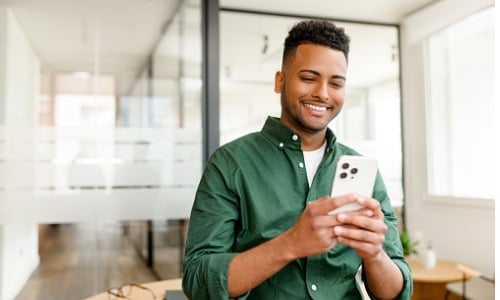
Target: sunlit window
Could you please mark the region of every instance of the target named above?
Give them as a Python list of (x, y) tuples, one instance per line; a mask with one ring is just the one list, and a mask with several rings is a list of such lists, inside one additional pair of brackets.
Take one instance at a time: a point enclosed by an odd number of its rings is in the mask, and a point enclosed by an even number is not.
[(494, 133), (494, 9), (490, 8), (467, 17), (428, 38), (426, 57), (427, 85), (427, 103), (428, 186), (430, 195), (472, 198), (494, 198)]

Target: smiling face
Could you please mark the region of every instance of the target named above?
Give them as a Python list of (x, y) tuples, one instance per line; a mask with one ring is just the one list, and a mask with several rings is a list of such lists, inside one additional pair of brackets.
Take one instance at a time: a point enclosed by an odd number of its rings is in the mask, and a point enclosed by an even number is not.
[(275, 92), (281, 93), (281, 122), (302, 136), (307, 135), (313, 135), (326, 132), (326, 128), (329, 122), (338, 115), (344, 102), (347, 61), (343, 52), (324, 46), (313, 44), (302, 44), (296, 49), (296, 53), (284, 62), (282, 71), (277, 72), (275, 78)]

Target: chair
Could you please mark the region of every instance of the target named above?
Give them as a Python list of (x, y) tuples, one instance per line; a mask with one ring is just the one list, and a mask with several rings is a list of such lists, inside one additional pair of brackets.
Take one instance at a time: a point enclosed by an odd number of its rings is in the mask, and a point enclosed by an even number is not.
[(485, 300), (494, 299), (495, 281), (494, 279), (486, 277), (479, 271), (471, 267), (460, 264), (458, 264), (457, 267), (462, 273), (463, 277), (462, 281), (458, 282), (450, 283), (446, 285), (447, 291), (445, 296), (445, 300), (449, 299), (451, 293), (461, 296), (462, 299), (467, 300)]

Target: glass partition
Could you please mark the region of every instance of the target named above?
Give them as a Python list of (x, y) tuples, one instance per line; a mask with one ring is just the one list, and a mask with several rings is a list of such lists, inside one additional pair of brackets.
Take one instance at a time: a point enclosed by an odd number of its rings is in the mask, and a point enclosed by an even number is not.
[[(12, 299), (19, 291), (34, 289), (38, 274), (47, 276), (43, 268), (29, 281), (40, 262), (39, 249), (46, 238), (40, 232), (56, 234), (68, 231), (79, 237), (90, 236), (84, 248), (97, 259), (89, 261), (75, 254), (79, 260), (91, 264), (84, 274), (93, 279), (77, 281), (72, 298), (81, 299), (128, 281), (140, 282), (179, 277), (184, 220), (188, 218), (197, 183), (201, 175), (201, 37), (199, 0), (174, 1), (160, 0), (112, 4), (97, 1), (81, 2), (81, 6), (59, 3), (53, 7), (45, 1), (0, 6), (0, 44), (7, 46), (0, 49), (0, 73), (7, 76), (0, 84), (0, 299)], [(123, 250), (131, 241), (154, 272), (147, 274), (109, 274), (105, 270), (116, 270), (115, 259), (126, 261), (138, 253)], [(41, 37), (54, 40), (51, 53), (40, 52)], [(111, 232), (115, 235), (108, 240), (116, 244), (101, 243), (102, 236)], [(116, 257), (102, 261), (97, 258), (107, 255)], [(42, 285), (41, 292), (50, 287)], [(37, 27), (36, 20), (44, 20)], [(130, 34), (137, 40), (128, 40)], [(56, 276), (66, 276), (61, 272)]]
[[(152, 57), (152, 85), (154, 126), (174, 129), (174, 135), (171, 160), (172, 165), (165, 168), (171, 177), (172, 185), (182, 189), (188, 189), (193, 192), (191, 198), (182, 204), (189, 212), (194, 196), (194, 191), (201, 176), (202, 166), (201, 157), (201, 86), (201, 23), (200, 0), (194, 0), (185, 3), (179, 10), (165, 31)], [(158, 219), (153, 221), (154, 237), (154, 257), (153, 266), (155, 271), (163, 278), (171, 278), (180, 277), (182, 273), (183, 241), (187, 216), (186, 217), (167, 220)]]

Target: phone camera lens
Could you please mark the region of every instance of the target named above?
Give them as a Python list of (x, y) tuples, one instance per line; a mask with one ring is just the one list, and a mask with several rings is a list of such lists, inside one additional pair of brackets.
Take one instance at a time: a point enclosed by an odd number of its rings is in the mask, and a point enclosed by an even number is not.
[(352, 168), (351, 170), (351, 174), (356, 174), (358, 171), (358, 169), (356, 168)]
[(343, 169), (345, 169), (349, 168), (349, 164), (347, 163), (343, 163), (342, 166)]
[(346, 172), (342, 172), (340, 175), (340, 179), (341, 178), (343, 179), (347, 177), (347, 173)]

